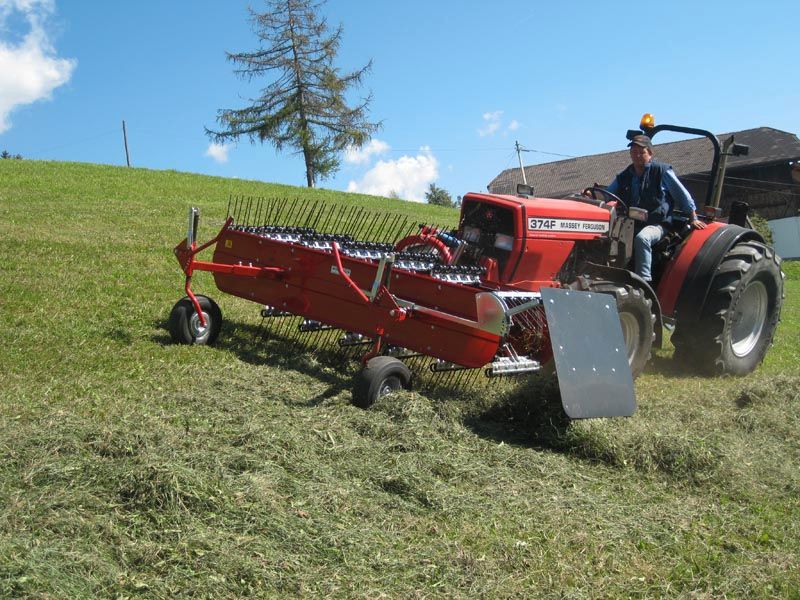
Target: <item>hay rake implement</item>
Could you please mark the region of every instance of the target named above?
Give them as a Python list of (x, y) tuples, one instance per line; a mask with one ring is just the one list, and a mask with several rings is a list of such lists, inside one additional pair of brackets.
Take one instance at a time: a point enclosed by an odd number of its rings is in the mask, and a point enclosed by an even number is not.
[[(630, 415), (635, 407), (631, 375), (613, 298), (566, 288), (517, 289), (497, 284), (497, 260), (464, 259), (468, 244), (438, 226), (420, 225), (407, 217), (388, 214), (378, 215), (360, 207), (336, 207), (319, 203), (236, 198), (229, 203), (228, 216), (217, 236), (200, 246), (196, 240), (200, 211), (191, 208), (187, 237), (173, 250), (186, 276), (186, 296), (175, 305), (169, 319), (172, 338), (178, 343), (213, 343), (219, 334), (222, 316), (218, 305), (207, 296), (195, 295), (190, 284), (195, 271), (210, 271), (219, 290), (261, 304), (262, 328), (268, 337), (301, 343), (305, 348), (334, 348), (363, 362), (353, 386), (353, 404), (366, 408), (378, 398), (423, 379), (439, 376), (443, 385), (462, 387), (482, 374), (488, 377), (515, 376), (535, 373), (554, 362), (560, 380), (591, 380), (593, 391), (588, 400), (581, 384), (567, 385), (561, 399), (567, 414), (573, 418)], [(553, 348), (550, 331), (553, 318), (561, 321), (560, 347)], [(599, 360), (585, 352), (587, 340), (594, 349), (604, 348), (609, 357)], [(594, 339), (586, 340), (586, 319), (595, 321)], [(197, 254), (213, 247), (212, 261), (200, 261)]]

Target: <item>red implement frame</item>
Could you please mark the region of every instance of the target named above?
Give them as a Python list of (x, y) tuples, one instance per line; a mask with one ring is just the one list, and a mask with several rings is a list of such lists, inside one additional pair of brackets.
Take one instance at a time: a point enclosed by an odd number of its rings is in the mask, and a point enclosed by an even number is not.
[[(201, 318), (202, 312), (190, 288), (191, 275), (197, 270), (213, 272), (217, 286), (221, 291), (374, 339), (376, 344), (366, 358), (379, 351), (381, 344), (395, 345), (470, 368), (485, 366), (497, 353), (502, 337), (480, 325), (475, 297), (483, 290), (440, 280), (426, 274), (391, 268), (391, 262), (383, 263), (344, 255), (334, 242), (329, 250), (316, 248), (232, 229), (230, 218), (216, 237), (201, 246), (187, 247), (186, 239), (175, 248), (175, 254), (186, 275), (186, 291)], [(198, 261), (195, 255), (216, 244), (212, 262)]]

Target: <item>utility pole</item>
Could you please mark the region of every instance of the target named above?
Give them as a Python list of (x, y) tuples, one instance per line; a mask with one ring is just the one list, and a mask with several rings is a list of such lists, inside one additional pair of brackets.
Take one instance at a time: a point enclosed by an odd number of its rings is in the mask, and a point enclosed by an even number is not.
[(526, 175), (521, 158), (521, 152), (526, 151), (523, 147), (521, 147), (518, 141), (515, 141), (515, 148), (517, 153), (519, 164), (520, 170), (522, 175), (523, 183), (527, 185)]
[(127, 138), (126, 125), (125, 121), (123, 119), (122, 124), (123, 136), (127, 167), (131, 166), (130, 162), (128, 146)]

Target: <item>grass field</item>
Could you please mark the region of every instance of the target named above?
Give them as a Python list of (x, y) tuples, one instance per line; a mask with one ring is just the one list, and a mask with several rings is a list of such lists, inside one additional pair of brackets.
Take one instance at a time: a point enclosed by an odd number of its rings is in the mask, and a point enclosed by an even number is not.
[(194, 288), (218, 299), (227, 320), (216, 347), (171, 346), (164, 325), (173, 303), (182, 295), (182, 275), (170, 251), (185, 234), (185, 214), (191, 204), (202, 207), (201, 238), (210, 238), (222, 222), (230, 194), (359, 202), (381, 211), (416, 211), (419, 220), (455, 221), (455, 212), (375, 198), (175, 173), (79, 164), (0, 160), (0, 491), (0, 596), (49, 598), (140, 597), (527, 597), (800, 597), (800, 263), (786, 263), (787, 283), (783, 320), (766, 363), (749, 378), (710, 379), (678, 374), (665, 347), (637, 383), (638, 412), (630, 419), (565, 423), (541, 402), (549, 391), (534, 383), (518, 388), (485, 386), (444, 399), (410, 392), (384, 399), (368, 412), (350, 406), (350, 373), (339, 365), (253, 343), (258, 306), (217, 293), (209, 275), (198, 275)]

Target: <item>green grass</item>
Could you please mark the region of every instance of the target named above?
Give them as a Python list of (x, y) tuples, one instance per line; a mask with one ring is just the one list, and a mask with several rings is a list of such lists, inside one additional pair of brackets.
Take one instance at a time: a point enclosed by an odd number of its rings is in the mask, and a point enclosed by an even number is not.
[(544, 401), (553, 390), (535, 382), (517, 389), (481, 387), (444, 398), (411, 392), (384, 399), (368, 412), (349, 405), (349, 371), (339, 365), (253, 342), (258, 306), (217, 293), (208, 274), (198, 274), (195, 289), (217, 298), (227, 318), (219, 344), (212, 348), (170, 346), (164, 324), (172, 304), (182, 295), (182, 277), (170, 250), (184, 236), (186, 209), (193, 204), (202, 208), (201, 238), (210, 238), (223, 220), (229, 194), (363, 203), (376, 210), (410, 212), (421, 220), (455, 221), (456, 212), (368, 197), (184, 174), (67, 163), (0, 160), (0, 453), (0, 597), (367, 597), (800, 597), (800, 263), (786, 263), (787, 291), (781, 327), (765, 364), (748, 378), (709, 379), (676, 373), (666, 347), (637, 382), (638, 412), (630, 419), (566, 423)]

